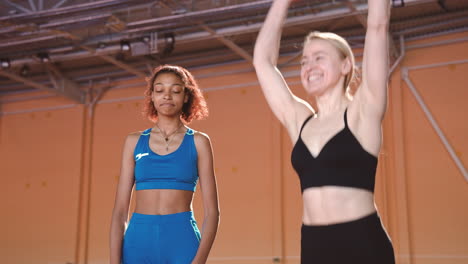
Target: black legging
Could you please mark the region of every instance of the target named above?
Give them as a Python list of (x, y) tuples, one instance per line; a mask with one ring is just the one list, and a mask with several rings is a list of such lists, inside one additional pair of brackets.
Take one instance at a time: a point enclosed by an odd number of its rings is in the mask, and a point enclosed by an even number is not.
[(380, 221), (379, 214), (375, 213), (360, 219), (344, 223), (320, 226), (309, 226), (303, 225), (301, 232), (301, 264), (344, 264), (348, 263), (353, 264), (395, 264), (393, 247)]

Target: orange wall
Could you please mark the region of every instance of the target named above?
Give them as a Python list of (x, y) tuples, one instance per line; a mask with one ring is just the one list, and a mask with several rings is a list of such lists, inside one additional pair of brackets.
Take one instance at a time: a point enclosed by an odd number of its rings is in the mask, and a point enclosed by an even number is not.
[[(121, 147), (126, 134), (152, 126), (141, 115), (143, 84), (140, 79), (114, 85), (129, 87), (110, 90), (97, 105), (92, 119), (87, 108), (55, 96), (1, 105), (0, 134), (0, 174), (5, 187), (0, 193), (2, 217), (0, 223), (4, 231), (0, 239), (0, 262), (16, 264), (29, 263), (108, 263), (108, 229), (120, 164)], [(220, 230), (208, 263), (273, 263), (273, 257), (280, 257), (283, 263), (299, 263), (299, 250), (301, 207), (299, 181), (290, 164), (291, 141), (270, 111), (256, 82), (256, 76), (247, 62), (192, 70), (206, 94), (211, 116), (206, 120), (193, 123), (192, 127), (208, 133), (213, 141), (221, 211)], [(402, 78), (400, 68), (396, 69), (389, 86), (389, 107), (384, 123), (384, 144), (379, 159), (376, 199), (382, 217), (393, 240), (400, 263), (427, 264), (455, 264), (468, 263), (468, 184), (453, 162)], [(409, 77), (420, 93), (461, 160), (468, 167), (467, 113), (468, 81), (465, 76), (468, 71), (468, 62), (450, 65), (409, 71)], [(453, 61), (468, 60), (468, 40), (459, 43), (423, 48), (408, 49), (400, 67), (406, 67)], [(298, 65), (282, 68), (292, 89), (298, 96), (304, 96), (298, 77)], [(441, 40), (467, 38), (468, 34), (455, 34), (407, 44), (435, 43)], [(200, 225), (202, 220), (201, 196), (197, 194), (193, 207)], [(39, 91), (30, 96), (45, 94)], [(5, 99), (12, 99), (19, 96), (13, 95)]]

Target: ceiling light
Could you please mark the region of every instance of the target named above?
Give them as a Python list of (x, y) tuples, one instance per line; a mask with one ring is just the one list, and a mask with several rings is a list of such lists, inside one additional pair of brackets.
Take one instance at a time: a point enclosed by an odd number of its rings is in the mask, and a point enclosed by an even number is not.
[(130, 49), (130, 43), (127, 41), (123, 40), (120, 42), (121, 46), (121, 50), (124, 51), (129, 51)]
[(11, 64), (9, 59), (7, 58), (4, 58), (0, 59), (1, 68), (7, 69), (5, 68), (10, 68)]
[(174, 49), (175, 45), (175, 38), (174, 33), (166, 33), (164, 36), (165, 46), (163, 52), (166, 55), (170, 54)]
[(175, 38), (174, 33), (167, 33), (164, 35), (166, 44), (170, 44), (170, 45), (174, 44), (175, 40)]
[(405, 5), (405, 4), (404, 0), (392, 0), (392, 7), (404, 7)]
[(41, 61), (41, 62), (46, 63), (50, 61), (50, 58), (48, 53), (46, 52), (40, 52), (42, 53), (38, 53), (37, 56)]
[(30, 73), (30, 69), (28, 65), (25, 64), (25, 66), (24, 64), (20, 70), (20, 75), (24, 77), (28, 75)]

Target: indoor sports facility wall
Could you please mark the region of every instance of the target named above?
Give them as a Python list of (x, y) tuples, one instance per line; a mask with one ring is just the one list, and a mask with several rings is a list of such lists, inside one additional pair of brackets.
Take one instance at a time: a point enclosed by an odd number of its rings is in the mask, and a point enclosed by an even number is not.
[[(17, 94), (2, 99), (0, 125), (0, 168), (3, 187), (0, 193), (2, 215), (0, 222), (3, 231), (0, 237), (0, 262), (11, 264), (45, 263), (50, 264), (80, 263), (99, 264), (108, 263), (108, 234), (115, 190), (119, 175), (122, 143), (128, 133), (150, 127), (151, 123), (141, 116), (145, 80), (136, 79), (114, 84), (93, 108), (40, 92), (29, 94), (30, 99), (16, 101)], [(390, 77), (388, 110), (384, 122), (384, 143), (379, 159), (376, 198), (381, 217), (393, 241), (399, 264), (468, 264), (468, 183), (431, 125), (411, 89), (411, 85), (418, 91), (463, 165), (468, 168), (468, 77), (468, 33), (460, 33), (405, 43), (404, 58)], [(204, 91), (210, 111), (208, 120), (194, 122), (190, 127), (208, 133), (213, 143), (221, 212), (220, 228), (208, 264), (234, 264), (299, 263), (301, 212), (302, 208), (298, 178), (290, 165), (291, 141), (268, 107), (258, 84), (252, 67), (246, 61), (191, 69)], [(297, 62), (281, 69), (293, 92), (305, 99), (299, 78), (299, 67)], [(195, 196), (194, 208), (199, 226), (203, 220), (201, 197), (198, 192)], [(355, 50), (359, 62), (362, 50)]]

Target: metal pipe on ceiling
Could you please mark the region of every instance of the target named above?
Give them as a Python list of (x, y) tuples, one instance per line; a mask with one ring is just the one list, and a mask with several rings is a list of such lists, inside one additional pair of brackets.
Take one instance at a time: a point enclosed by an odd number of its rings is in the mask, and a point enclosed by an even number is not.
[(399, 31), (393, 33), (395, 33), (399, 35), (406, 35), (420, 31), (425, 30), (436, 30), (437, 28), (438, 27), (443, 26), (447, 26), (455, 24), (463, 23), (468, 21), (468, 17), (461, 17), (463, 18), (452, 19), (454, 20), (440, 22), (436, 23), (432, 23), (432, 24), (409, 28)]
[(129, 23), (126, 25), (129, 27), (139, 26), (143, 26), (148, 24), (152, 24), (178, 21), (182, 19), (196, 20), (205, 17), (213, 18), (217, 15), (225, 14), (227, 13), (231, 14), (241, 12), (252, 11), (260, 9), (265, 9), (269, 7), (272, 1), (273, 0), (264, 0), (243, 4), (234, 5), (217, 8), (199, 11), (190, 12), (183, 14), (155, 18)]
[(80, 4), (64, 7), (40, 11), (31, 13), (6, 16), (0, 17), (0, 22), (31, 22), (35, 20), (43, 18), (52, 19), (53, 17), (64, 16), (68, 16), (82, 12), (87, 12), (87, 13), (99, 11), (110, 10), (118, 8), (130, 7), (136, 4), (143, 3), (147, 3), (147, 0), (102, 0), (100, 1)]
[(63, 34), (59, 34), (50, 36), (42, 36), (37, 38), (31, 39), (24, 39), (13, 41), (0, 42), (0, 48), (3, 48), (11, 46), (15, 46), (24, 44), (28, 44), (36, 42), (52, 40), (59, 38), (66, 38), (68, 35), (64, 33)]
[[(94, 21), (98, 22), (108, 18), (112, 15), (110, 12), (102, 14), (92, 15), (78, 18), (74, 18), (70, 20), (65, 20), (57, 21), (39, 25), (38, 28), (41, 29), (58, 28), (62, 28), (66, 29), (66, 26), (69, 25), (80, 23), (84, 23)], [(75, 27), (77, 26), (76, 24)]]

